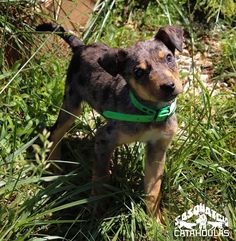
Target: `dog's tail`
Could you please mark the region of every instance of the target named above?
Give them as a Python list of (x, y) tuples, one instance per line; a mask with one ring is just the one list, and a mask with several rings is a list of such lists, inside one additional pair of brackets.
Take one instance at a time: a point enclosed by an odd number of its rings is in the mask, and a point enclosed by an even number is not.
[(68, 43), (71, 48), (74, 53), (79, 47), (84, 46), (84, 43), (80, 40), (74, 35), (70, 33), (65, 31), (65, 29), (61, 26), (58, 25), (54, 23), (45, 23), (41, 24), (36, 27), (36, 31), (47, 31), (54, 32), (63, 39), (64, 39), (65, 42)]

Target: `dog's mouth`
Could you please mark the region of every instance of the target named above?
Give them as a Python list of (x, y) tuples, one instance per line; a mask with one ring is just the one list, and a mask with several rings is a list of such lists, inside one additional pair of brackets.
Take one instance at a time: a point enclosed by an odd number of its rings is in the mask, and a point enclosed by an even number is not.
[(165, 102), (171, 102), (176, 98), (178, 94), (170, 94), (172, 95), (164, 96), (162, 99), (162, 101)]
[(160, 109), (168, 105), (171, 105), (174, 101), (175, 97), (171, 97), (173, 98), (164, 98), (166, 99), (163, 98), (156, 103), (155, 108)]

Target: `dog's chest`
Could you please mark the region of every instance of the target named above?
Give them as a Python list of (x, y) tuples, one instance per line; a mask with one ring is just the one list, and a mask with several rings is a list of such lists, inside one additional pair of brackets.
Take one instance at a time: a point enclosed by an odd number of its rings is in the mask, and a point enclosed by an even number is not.
[(161, 125), (156, 125), (146, 126), (144, 129), (143, 126), (124, 126), (121, 127), (125, 128), (121, 131), (122, 128), (117, 128), (119, 129), (118, 134), (118, 144), (126, 144), (138, 141), (145, 142), (151, 142), (155, 143), (156, 141), (163, 140), (168, 140), (170, 141), (173, 137), (177, 130), (177, 122), (175, 116), (170, 117), (167, 122)]
[(172, 139), (173, 135), (176, 133), (177, 129), (177, 123), (174, 118), (173, 120), (170, 120), (167, 125), (156, 127), (151, 127), (141, 133), (140, 137), (140, 141), (147, 142), (154, 142), (161, 139)]
[(163, 139), (168, 139), (172, 138), (172, 134), (167, 131), (160, 128), (150, 128), (152, 129), (147, 130), (141, 134), (140, 139), (140, 141), (147, 142), (154, 142), (156, 141), (165, 138)]

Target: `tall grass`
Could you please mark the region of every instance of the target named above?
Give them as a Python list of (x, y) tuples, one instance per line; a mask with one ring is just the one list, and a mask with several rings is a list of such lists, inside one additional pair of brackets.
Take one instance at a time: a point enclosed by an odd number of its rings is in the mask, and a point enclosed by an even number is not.
[[(93, 151), (95, 129), (105, 121), (101, 117), (94, 115), (89, 106), (84, 106), (84, 115), (80, 117), (63, 142), (64, 158), (64, 172), (59, 175), (49, 172), (47, 154), (51, 144), (48, 140), (49, 133), (43, 130), (54, 122), (62, 99), (66, 69), (69, 58), (63, 58), (61, 52), (62, 46), (53, 46), (54, 39), (50, 36), (40, 38), (34, 31), (34, 23), (27, 24), (23, 21), (29, 10), (35, 9), (35, 3), (20, 3), (16, 1), (5, 4), (1, 3), (1, 63), (2, 67), (0, 89), (1, 93), (0, 112), (0, 240), (113, 240), (132, 240), (136, 241), (157, 240), (207, 240), (202, 238), (188, 238), (174, 237), (174, 218), (201, 202), (230, 219), (231, 237), (218, 237), (218, 240), (235, 240), (236, 219), (235, 204), (236, 195), (235, 128), (235, 85), (236, 67), (235, 44), (236, 39), (235, 28), (227, 27), (234, 21), (233, 16), (221, 17), (224, 12), (214, 11), (220, 33), (218, 37), (220, 55), (212, 56), (214, 66), (211, 80), (214, 84), (207, 88), (192, 62), (192, 70), (187, 75), (191, 79), (189, 87), (179, 99), (177, 113), (180, 127), (179, 132), (174, 140), (168, 153), (163, 185), (162, 209), (166, 224), (162, 226), (145, 214), (143, 183), (144, 149), (142, 144), (138, 143), (118, 148), (112, 157), (114, 166), (110, 196), (90, 197), (91, 185), (91, 167), (94, 156)], [(212, 36), (192, 21), (193, 12), (186, 2), (150, 1), (144, 6), (141, 1), (123, 1), (99, 1), (83, 35), (85, 42), (102, 41), (113, 47), (128, 46), (139, 40), (151, 38), (159, 26), (172, 23), (184, 26), (187, 32), (186, 45), (193, 57), (200, 48), (199, 39), (204, 35)], [(91, 206), (101, 199), (105, 201), (109, 198), (110, 202), (105, 215), (98, 218), (92, 211)], [(23, 56), (17, 61), (8, 63), (6, 49), (10, 43)], [(32, 18), (39, 14), (35, 11), (32, 11)], [(215, 19), (210, 14), (208, 20)], [(181, 72), (183, 79), (187, 74)], [(50, 49), (44, 46), (49, 43)], [(216, 28), (215, 20), (212, 27)]]

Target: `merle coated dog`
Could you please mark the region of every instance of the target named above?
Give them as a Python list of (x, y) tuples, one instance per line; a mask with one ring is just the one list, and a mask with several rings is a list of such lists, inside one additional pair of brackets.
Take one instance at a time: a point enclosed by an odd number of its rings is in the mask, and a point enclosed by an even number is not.
[(65, 90), (63, 105), (56, 122), (52, 129), (51, 139), (54, 143), (51, 154), (50, 159), (55, 160), (61, 159), (60, 140), (80, 113), (81, 102), (84, 101), (107, 119), (106, 124), (97, 130), (95, 142), (95, 159), (93, 169), (93, 195), (104, 192), (104, 183), (109, 182), (111, 173), (110, 166), (110, 161), (113, 150), (120, 145), (140, 141), (146, 143), (146, 159), (144, 183), (147, 196), (146, 201), (148, 210), (151, 214), (160, 219), (160, 191), (165, 162), (166, 151), (177, 129), (177, 121), (174, 113), (175, 107), (175, 99), (182, 91), (182, 85), (179, 77), (178, 70), (175, 60), (175, 50), (182, 51), (183, 37), (183, 29), (172, 26), (161, 27), (152, 40), (138, 42), (130, 48), (110, 48), (106, 45), (95, 43), (87, 46), (75, 36), (65, 31), (63, 27), (48, 22), (37, 27), (37, 31), (53, 31), (63, 38), (69, 45), (74, 53), (68, 69)]

